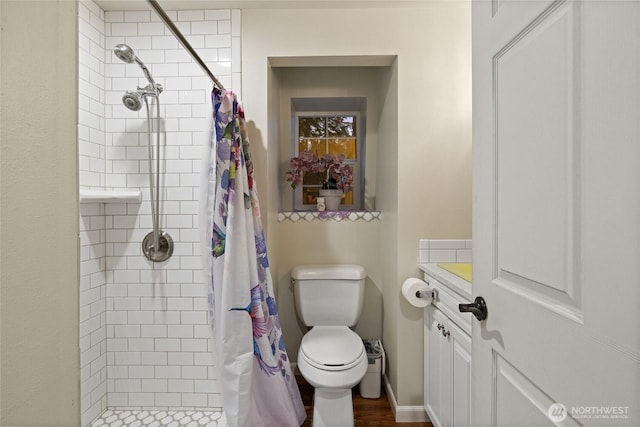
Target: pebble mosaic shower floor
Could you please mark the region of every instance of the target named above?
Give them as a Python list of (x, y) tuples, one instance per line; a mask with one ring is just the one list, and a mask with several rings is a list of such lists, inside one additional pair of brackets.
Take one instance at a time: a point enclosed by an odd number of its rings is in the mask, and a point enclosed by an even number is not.
[(170, 411), (154, 410), (150, 411), (142, 410), (108, 410), (103, 413), (101, 417), (92, 423), (90, 427), (227, 427), (226, 418), (222, 412), (200, 411)]

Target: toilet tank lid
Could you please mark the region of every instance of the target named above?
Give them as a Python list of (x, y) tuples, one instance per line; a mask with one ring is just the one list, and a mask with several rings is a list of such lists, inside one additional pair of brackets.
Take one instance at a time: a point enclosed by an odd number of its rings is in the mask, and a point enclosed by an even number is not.
[(366, 272), (363, 266), (352, 264), (318, 264), (314, 265), (305, 265), (297, 266), (292, 269), (291, 275), (292, 279), (301, 280), (341, 279), (346, 280), (360, 280), (366, 278)]

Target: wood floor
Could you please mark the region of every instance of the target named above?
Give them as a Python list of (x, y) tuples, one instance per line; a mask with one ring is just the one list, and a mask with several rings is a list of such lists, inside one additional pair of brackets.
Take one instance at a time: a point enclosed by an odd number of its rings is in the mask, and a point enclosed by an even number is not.
[[(389, 426), (412, 427), (433, 427), (431, 423), (423, 422), (401, 423), (396, 423), (387, 397), (383, 392), (379, 399), (370, 399), (362, 398), (358, 392), (358, 387), (355, 387), (353, 393), (355, 427), (365, 426), (370, 427), (385, 427)], [(307, 414), (307, 418), (301, 427), (311, 427), (312, 423), (313, 407), (312, 408), (313, 396), (313, 388), (304, 379), (301, 375), (296, 375), (296, 377)]]

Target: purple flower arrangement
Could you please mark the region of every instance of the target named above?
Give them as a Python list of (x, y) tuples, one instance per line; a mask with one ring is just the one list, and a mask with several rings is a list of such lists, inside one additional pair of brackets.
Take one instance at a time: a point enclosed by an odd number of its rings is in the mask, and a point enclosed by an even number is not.
[(339, 189), (346, 193), (352, 190), (353, 180), (353, 170), (352, 166), (344, 163), (345, 157), (343, 154), (335, 156), (329, 154), (319, 157), (314, 153), (305, 150), (300, 152), (298, 157), (292, 157), (289, 164), (290, 169), (286, 174), (286, 180), (291, 183), (293, 189), (302, 184), (303, 174), (308, 173), (318, 174), (319, 178), (322, 183), (322, 189)]

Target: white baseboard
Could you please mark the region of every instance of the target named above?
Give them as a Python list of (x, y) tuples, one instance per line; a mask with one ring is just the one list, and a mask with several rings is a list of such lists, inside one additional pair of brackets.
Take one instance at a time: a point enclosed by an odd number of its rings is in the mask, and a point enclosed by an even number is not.
[(386, 373), (383, 378), (385, 389), (396, 423), (415, 422), (430, 422), (430, 421), (425, 411), (424, 406), (399, 406), (396, 399)]

